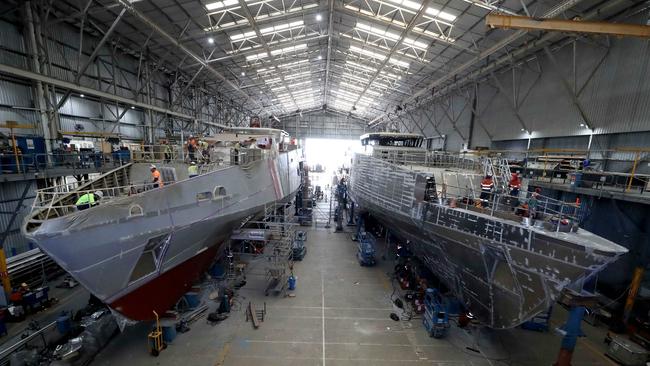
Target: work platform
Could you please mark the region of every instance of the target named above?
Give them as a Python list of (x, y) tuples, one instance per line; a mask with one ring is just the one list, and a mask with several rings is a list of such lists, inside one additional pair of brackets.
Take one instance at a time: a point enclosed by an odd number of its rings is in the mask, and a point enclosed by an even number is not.
[[(396, 322), (389, 318), (390, 313), (396, 311), (391, 302), (393, 287), (387, 273), (391, 273), (394, 264), (391, 253), (375, 267), (360, 267), (356, 258), (356, 243), (350, 240), (354, 226), (341, 233), (333, 233), (334, 227), (324, 229), (322, 225), (307, 231), (308, 255), (300, 262), (295, 263), (294, 272), (298, 279), (294, 297), (265, 297), (264, 262), (252, 263), (247, 274), (247, 285), (236, 292), (235, 303), (228, 319), (212, 327), (204, 318), (196, 321), (189, 332), (179, 335), (158, 358), (148, 355), (144, 341), (151, 324), (140, 324), (117, 336), (95, 359), (94, 365), (128, 366), (133, 365), (211, 365), (228, 366), (251, 365), (326, 365), (330, 366), (373, 365), (400, 365), (473, 366), (504, 365), (535, 366), (552, 364), (559, 350), (561, 336), (554, 333), (541, 333), (518, 329), (497, 332), (486, 330), (472, 334), (453, 325), (447, 338), (434, 340), (426, 334), (420, 318)], [(593, 328), (583, 322), (583, 328), (589, 337), (579, 341), (574, 357), (573, 366), (615, 365), (603, 355), (604, 328)], [(245, 319), (248, 302), (261, 306), (266, 303), (267, 313), (257, 329)], [(554, 312), (551, 329), (563, 324), (565, 311), (559, 310)], [(379, 242), (377, 257), (381, 258), (385, 245)], [(475, 353), (465, 347), (480, 350)]]

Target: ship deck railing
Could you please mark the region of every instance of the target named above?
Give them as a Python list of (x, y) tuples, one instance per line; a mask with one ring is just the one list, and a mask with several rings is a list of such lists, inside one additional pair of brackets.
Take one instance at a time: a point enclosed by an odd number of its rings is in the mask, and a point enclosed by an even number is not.
[(483, 170), (483, 164), (478, 157), (469, 153), (459, 153), (436, 151), (430, 151), (423, 149), (401, 149), (391, 148), (373, 147), (373, 157), (395, 164), (409, 166), (445, 168), (448, 169), (459, 169), (480, 172)]
[[(537, 227), (548, 231), (563, 232), (575, 231), (585, 212), (578, 203), (558, 200), (532, 192), (521, 191), (516, 195), (512, 195), (508, 192), (496, 192), (487, 193), (481, 197), (480, 191), (470, 187), (459, 187), (447, 185), (443, 185), (442, 190), (439, 194), (440, 202), (450, 207), (461, 208), (501, 219), (505, 219)], [(530, 205), (532, 195), (536, 195), (537, 205), (536, 209), (532, 210), (524, 204)], [(453, 195), (444, 193), (447, 191), (455, 191)]]
[[(82, 181), (69, 183), (36, 190), (36, 193), (29, 216), (33, 222), (41, 222), (51, 218), (64, 216), (78, 211), (76, 203), (81, 196), (101, 191), (103, 196), (95, 205), (101, 205), (113, 200), (145, 192), (155, 188), (152, 182), (133, 183), (118, 185), (111, 185), (107, 183), (101, 183), (99, 187), (95, 186), (91, 189), (78, 189), (89, 182)], [(237, 165), (244, 169), (248, 169), (251, 165), (267, 156), (271, 150), (241, 148), (236, 150), (230, 148), (230, 159), (225, 161), (220, 159), (207, 163), (199, 162), (198, 167), (199, 175), (207, 174), (211, 172), (225, 168), (232, 165)], [(166, 157), (148, 153), (132, 155), (132, 163), (145, 163), (156, 164), (159, 168), (164, 170), (166, 164), (170, 165), (175, 163), (189, 165), (189, 160), (171, 156)], [(164, 180), (165, 185), (176, 183), (167, 176)], [(94, 181), (98, 181), (105, 178), (101, 176)]]
[[(43, 221), (53, 216), (58, 217), (79, 211), (76, 203), (78, 199), (87, 194), (93, 194), (101, 190), (103, 197), (96, 201), (92, 207), (110, 202), (117, 199), (126, 197), (145, 192), (156, 188), (153, 183), (131, 184), (122, 186), (106, 187), (83, 190), (78, 190), (78, 183), (71, 183), (37, 190), (36, 194), (32, 207), (32, 220), (37, 220), (36, 216), (38, 212)], [(168, 185), (174, 182), (169, 182)]]

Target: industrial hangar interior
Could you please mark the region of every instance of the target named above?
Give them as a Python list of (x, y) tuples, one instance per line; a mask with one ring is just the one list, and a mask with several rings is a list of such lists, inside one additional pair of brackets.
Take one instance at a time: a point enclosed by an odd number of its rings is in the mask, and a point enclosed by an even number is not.
[(0, 312), (0, 364), (5, 365), (485, 365), (536, 366), (647, 365), (650, 358), (649, 202), (650, 198), (650, 0), (4, 0), (0, 2)]

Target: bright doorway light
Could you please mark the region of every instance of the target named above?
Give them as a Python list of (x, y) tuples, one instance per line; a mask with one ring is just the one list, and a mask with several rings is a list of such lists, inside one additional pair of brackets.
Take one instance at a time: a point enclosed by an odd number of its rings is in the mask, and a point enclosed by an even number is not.
[(342, 167), (349, 168), (353, 154), (362, 151), (360, 140), (356, 139), (345, 140), (343, 139), (329, 139), (307, 138), (305, 144), (305, 154), (308, 166), (313, 167), (317, 164), (321, 165), (329, 172)]

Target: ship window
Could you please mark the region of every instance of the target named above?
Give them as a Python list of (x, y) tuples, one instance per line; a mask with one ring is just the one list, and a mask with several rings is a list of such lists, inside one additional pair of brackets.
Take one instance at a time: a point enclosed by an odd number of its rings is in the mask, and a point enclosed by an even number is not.
[(216, 198), (226, 196), (226, 189), (222, 186), (216, 186), (213, 191), (213, 196)]
[(159, 236), (149, 239), (131, 274), (129, 282), (133, 282), (148, 275), (157, 271), (161, 263), (168, 244), (170, 236), (168, 233), (164, 235)]
[(129, 209), (129, 217), (134, 217), (143, 216), (143, 210), (141, 206), (136, 204), (132, 205), (131, 205)]
[(198, 202), (202, 201), (211, 200), (212, 198), (212, 192), (208, 192), (201, 192), (196, 194), (196, 198)]

